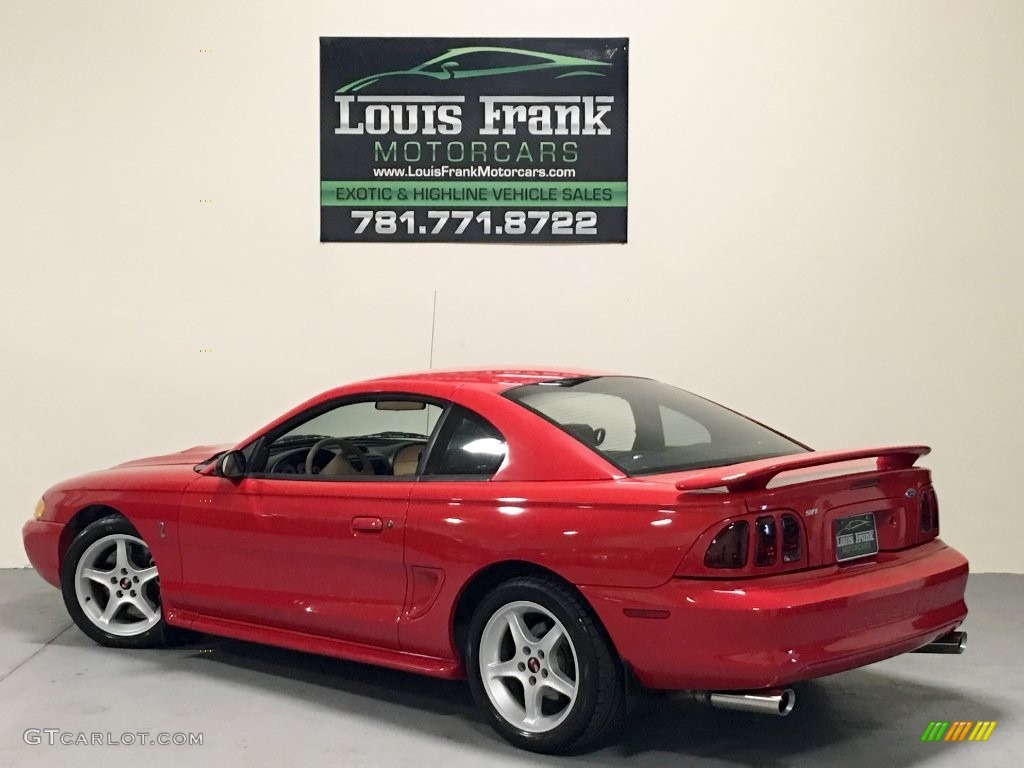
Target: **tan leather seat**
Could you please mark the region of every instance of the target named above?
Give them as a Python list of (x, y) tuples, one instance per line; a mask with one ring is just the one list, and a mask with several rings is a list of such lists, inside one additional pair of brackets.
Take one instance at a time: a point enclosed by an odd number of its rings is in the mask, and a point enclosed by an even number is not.
[(409, 445), (400, 449), (395, 455), (393, 461), (393, 474), (396, 476), (415, 474), (423, 451), (423, 445)]
[(373, 469), (368, 460), (362, 460), (363, 466), (362, 471), (356, 469), (349, 460), (339, 453), (326, 465), (319, 472), (319, 476), (351, 476), (367, 474), (373, 474)]
[[(338, 453), (318, 472), (322, 476), (333, 476), (340, 477), (344, 476), (371, 475), (376, 474), (372, 463), (356, 445), (344, 439), (337, 439), (333, 441), (338, 448)], [(357, 469), (353, 462), (357, 462), (361, 468)]]

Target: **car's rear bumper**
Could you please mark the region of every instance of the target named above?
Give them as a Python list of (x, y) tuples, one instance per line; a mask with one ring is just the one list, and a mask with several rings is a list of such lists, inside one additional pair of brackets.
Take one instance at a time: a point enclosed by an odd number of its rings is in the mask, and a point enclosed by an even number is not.
[[(968, 612), (963, 598), (968, 574), (968, 561), (958, 552), (937, 540), (910, 550), (882, 553), (874, 561), (761, 578), (740, 580), (676, 579), (654, 589), (581, 587), (602, 620), (618, 650), (644, 687), (669, 690), (736, 690), (770, 688), (866, 665), (919, 647), (960, 625)], [(638, 609), (658, 618), (633, 618)]]
[(24, 524), (22, 531), (24, 546), (30, 562), (33, 567), (45, 581), (55, 586), (60, 586), (59, 561), (60, 538), (64, 528), (63, 524), (44, 521), (30, 520)]

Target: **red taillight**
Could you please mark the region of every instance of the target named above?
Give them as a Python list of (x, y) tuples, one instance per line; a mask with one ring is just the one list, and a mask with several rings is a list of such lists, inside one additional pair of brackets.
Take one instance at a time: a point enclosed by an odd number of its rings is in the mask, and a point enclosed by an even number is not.
[(777, 556), (776, 522), (774, 516), (768, 515), (757, 518), (755, 525), (755, 566), (769, 566), (775, 564)]
[[(740, 578), (764, 576), (801, 570), (806, 567), (804, 529), (801, 520), (794, 512), (781, 510), (773, 512), (762, 510), (755, 516), (722, 520), (706, 530), (676, 569), (676, 577)], [(721, 573), (721, 569), (730, 569), (728, 574)], [(714, 537), (708, 542), (710, 535), (716, 531)]]
[(796, 562), (800, 560), (802, 556), (802, 539), (799, 524), (794, 516), (789, 514), (784, 514), (781, 518), (782, 546), (782, 561), (785, 563)]
[(927, 488), (921, 492), (919, 505), (920, 525), (920, 529), (922, 533), (938, 533), (939, 519), (938, 502), (934, 490), (930, 488)]
[(741, 568), (746, 565), (748, 548), (749, 528), (747, 521), (736, 521), (724, 527), (715, 537), (710, 544), (704, 557), (704, 565), (708, 568)]

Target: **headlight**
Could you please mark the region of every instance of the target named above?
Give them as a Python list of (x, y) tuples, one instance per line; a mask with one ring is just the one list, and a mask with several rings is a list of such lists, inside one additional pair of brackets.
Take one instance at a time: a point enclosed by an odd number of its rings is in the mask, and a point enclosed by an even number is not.
[(45, 503), (43, 499), (40, 499), (37, 503), (34, 510), (34, 516), (36, 520), (41, 519), (44, 513), (45, 507)]

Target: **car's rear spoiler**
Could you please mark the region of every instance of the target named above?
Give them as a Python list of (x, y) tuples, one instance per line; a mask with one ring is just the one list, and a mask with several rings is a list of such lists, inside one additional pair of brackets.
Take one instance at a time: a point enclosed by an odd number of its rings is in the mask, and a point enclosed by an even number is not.
[(678, 481), (675, 486), (680, 492), (701, 491), (722, 488), (734, 492), (764, 489), (775, 476), (784, 472), (848, 461), (875, 458), (878, 470), (890, 470), (905, 469), (913, 466), (918, 458), (929, 453), (931, 448), (919, 445), (835, 451), (815, 451), (712, 468), (692, 474)]

